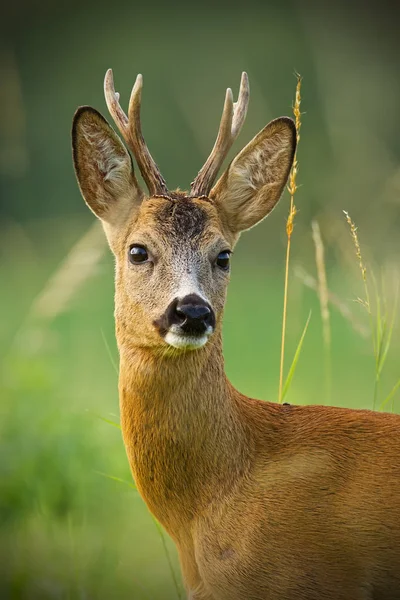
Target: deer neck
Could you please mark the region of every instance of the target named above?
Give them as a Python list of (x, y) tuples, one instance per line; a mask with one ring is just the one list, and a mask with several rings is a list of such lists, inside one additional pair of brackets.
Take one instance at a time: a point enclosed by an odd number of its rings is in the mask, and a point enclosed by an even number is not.
[(221, 335), (218, 331), (203, 349), (173, 355), (161, 356), (148, 349), (120, 346), (121, 361), (119, 381), (122, 430), (129, 460), (137, 486), (151, 510), (167, 529), (174, 532), (214, 499), (217, 489), (221, 495), (230, 488), (245, 469), (249, 445), (243, 424), (238, 415), (237, 394), (227, 379), (224, 370)]

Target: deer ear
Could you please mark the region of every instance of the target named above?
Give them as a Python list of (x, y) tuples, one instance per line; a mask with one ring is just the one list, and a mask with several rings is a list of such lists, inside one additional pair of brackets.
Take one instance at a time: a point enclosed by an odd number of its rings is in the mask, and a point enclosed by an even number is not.
[(125, 223), (130, 214), (141, 201), (143, 194), (135, 177), (131, 158), (121, 140), (100, 113), (93, 108), (84, 106), (79, 108), (74, 116), (72, 130), (73, 161), (77, 178), (82, 195), (89, 208), (107, 225), (106, 232)]
[(296, 146), (296, 129), (293, 120), (287, 117), (281, 117), (269, 123), (236, 157), (211, 191), (210, 196), (216, 203), (225, 217), (229, 229), (234, 233), (238, 233), (253, 226), (268, 215), (279, 201), (287, 181), (294, 157)]

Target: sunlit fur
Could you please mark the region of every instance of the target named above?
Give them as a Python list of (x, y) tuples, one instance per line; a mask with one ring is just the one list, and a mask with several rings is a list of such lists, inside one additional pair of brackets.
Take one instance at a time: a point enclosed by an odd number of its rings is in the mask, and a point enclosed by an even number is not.
[[(169, 197), (144, 198), (132, 171), (127, 169), (130, 159), (117, 137), (94, 109), (81, 109), (75, 117), (73, 135), (75, 165), (81, 190), (88, 205), (101, 218), (116, 261), (115, 320), (120, 359), (119, 389), (123, 438), (136, 485), (153, 514), (162, 523), (177, 545), (184, 580), (190, 600), (398, 600), (400, 596), (400, 416), (319, 406), (298, 407), (258, 401), (240, 394), (225, 377), (222, 349), (221, 324), (229, 274), (213, 266), (219, 251), (233, 248), (241, 231), (256, 224), (269, 213), (281, 195), (293, 160), (295, 131), (287, 118), (272, 122), (238, 155), (207, 198), (189, 198), (183, 193), (171, 193)], [(177, 295), (194, 289), (205, 297), (216, 313), (216, 330), (201, 347), (180, 346), (172, 332), (163, 336), (154, 324)], [(151, 260), (141, 266), (128, 263), (128, 248), (134, 243), (147, 246)], [(237, 347), (237, 353), (251, 352), (251, 348)]]

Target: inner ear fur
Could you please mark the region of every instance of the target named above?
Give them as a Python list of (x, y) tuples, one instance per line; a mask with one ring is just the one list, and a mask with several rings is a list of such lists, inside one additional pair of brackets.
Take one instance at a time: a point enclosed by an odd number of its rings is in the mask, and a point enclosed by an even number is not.
[(292, 166), (296, 148), (296, 129), (294, 121), (287, 117), (281, 117), (270, 122), (235, 158), (211, 191), (210, 196), (220, 209), (229, 228), (234, 233), (238, 233), (255, 225), (269, 214), (276, 205), (282, 194)]
[(89, 208), (106, 224), (113, 226), (117, 226), (125, 222), (133, 208), (142, 200), (143, 194), (134, 175), (132, 160), (128, 152), (118, 136), (99, 112), (89, 106), (79, 107), (74, 116), (72, 130), (73, 161), (77, 178), (82, 195)]

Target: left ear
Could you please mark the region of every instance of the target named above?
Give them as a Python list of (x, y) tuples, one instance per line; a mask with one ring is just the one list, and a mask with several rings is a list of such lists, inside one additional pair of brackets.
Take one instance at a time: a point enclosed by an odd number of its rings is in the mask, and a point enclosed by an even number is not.
[(236, 157), (211, 191), (210, 196), (216, 203), (226, 218), (229, 229), (234, 233), (238, 233), (255, 225), (269, 214), (280, 199), (289, 175), (293, 161), (296, 147), (296, 128), (293, 120), (287, 117), (281, 117), (270, 122)]

